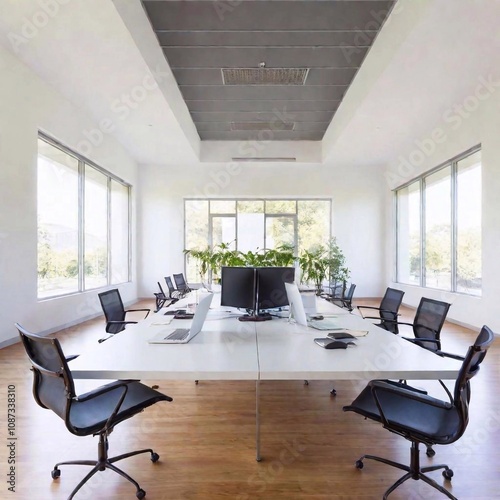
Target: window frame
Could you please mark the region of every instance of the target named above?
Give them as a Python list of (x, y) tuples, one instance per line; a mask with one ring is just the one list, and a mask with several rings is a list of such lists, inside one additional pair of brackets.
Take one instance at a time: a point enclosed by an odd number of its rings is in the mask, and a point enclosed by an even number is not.
[[(299, 238), (299, 220), (298, 213), (300, 201), (322, 201), (328, 203), (328, 213), (329, 217), (328, 224), (328, 234), (326, 242), (332, 237), (333, 231), (333, 199), (326, 197), (289, 197), (285, 196), (263, 197), (228, 197), (214, 198), (186, 197), (183, 199), (184, 235), (183, 248), (187, 248), (186, 244), (187, 238), (186, 203), (192, 201), (208, 201), (207, 207), (208, 227), (207, 244), (213, 247), (213, 239), (211, 221), (212, 216), (221, 217), (230, 216), (235, 218), (236, 250), (238, 247), (238, 202), (255, 201), (259, 201), (264, 203), (263, 211), (264, 221), (264, 226), (263, 240), (265, 249), (267, 244), (266, 231), (266, 221), (268, 217), (275, 217), (286, 216), (292, 218), (294, 222), (294, 246), (295, 252), (298, 252)], [(281, 213), (267, 212), (265, 203), (269, 201), (285, 201), (294, 202), (295, 206), (295, 213), (285, 212)], [(230, 214), (226, 213), (217, 213), (212, 214), (210, 210), (212, 201), (235, 201), (235, 212)], [(184, 256), (184, 272), (187, 276), (187, 256)]]
[[(66, 293), (59, 293), (40, 297), (38, 287), (38, 263), (37, 266), (37, 302), (79, 294), (102, 289), (112, 285), (117, 285), (131, 282), (132, 252), (132, 185), (80, 154), (76, 152), (42, 131), (38, 131), (37, 140), (41, 140), (53, 147), (74, 158), (78, 161), (78, 283), (78, 290)], [(92, 168), (107, 177), (106, 186), (107, 199), (106, 206), (107, 228), (107, 263), (106, 284), (98, 287), (86, 288), (85, 282), (85, 171), (86, 166)], [(111, 227), (112, 219), (112, 180), (127, 188), (127, 251), (128, 255), (126, 277), (126, 281), (113, 282), (111, 269), (112, 263)], [(37, 176), (38, 174), (38, 152), (37, 154)]]
[[(480, 143), (445, 162), (399, 186), (393, 190), (395, 218), (395, 228), (394, 232), (395, 242), (395, 255), (393, 271), (395, 278), (394, 282), (407, 286), (416, 286), (449, 293), (453, 293), (480, 298), (482, 294), (482, 285), (477, 294), (458, 290), (457, 284), (458, 280), (458, 250), (457, 246), (458, 234), (458, 163), (470, 156), (483, 150)], [(451, 202), (450, 225), (450, 256), (451, 260), (450, 265), (451, 281), (449, 290), (433, 287), (427, 285), (426, 266), (425, 258), (426, 254), (426, 179), (437, 172), (443, 170), (450, 167), (450, 196)], [(420, 222), (419, 226), (420, 242), (420, 283), (416, 284), (399, 281), (398, 271), (399, 267), (399, 257), (400, 209), (398, 199), (398, 192), (404, 189), (418, 182), (419, 190)]]

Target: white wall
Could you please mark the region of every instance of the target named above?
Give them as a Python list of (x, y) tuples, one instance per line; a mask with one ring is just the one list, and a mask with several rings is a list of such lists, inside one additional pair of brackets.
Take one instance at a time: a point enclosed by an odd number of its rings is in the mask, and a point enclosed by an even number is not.
[[(406, 291), (404, 302), (416, 307), (422, 296), (448, 301), (452, 303), (448, 317), (458, 322), (479, 328), (485, 323), (496, 331), (500, 331), (500, 318), (498, 314), (500, 299), (500, 262), (499, 257), (500, 237), (500, 140), (500, 85), (484, 87), (477, 93), (479, 87), (471, 88), (471, 93), (455, 106), (445, 111), (440, 122), (429, 124), (427, 134), (414, 139), (426, 146), (418, 148), (415, 142), (414, 147), (406, 151), (391, 163), (386, 173), (386, 181), (392, 188), (402, 184), (476, 145), (482, 143), (482, 194), (483, 198), (482, 223), (482, 298), (393, 283), (397, 287)], [(388, 282), (395, 278), (392, 264), (394, 257), (394, 243), (393, 238), (386, 247), (387, 254)], [(442, 140), (433, 140), (432, 132), (436, 129), (440, 129)], [(387, 224), (389, 228), (394, 227), (393, 217), (388, 217)], [(426, 149), (427, 153), (423, 155), (414, 152), (420, 149)], [(388, 195), (387, 206), (392, 205), (393, 199)]]
[(333, 232), (345, 254), (351, 271), (351, 280), (357, 284), (356, 296), (380, 296), (386, 285), (383, 252), (385, 209), (385, 193), (384, 180), (377, 169), (341, 167), (330, 164), (301, 165), (292, 163), (270, 164), (228, 163), (178, 167), (147, 166), (141, 167), (138, 218), (139, 263), (141, 270), (139, 286), (139, 296), (150, 296), (157, 287), (156, 282), (165, 276), (184, 270), (183, 250), (184, 244), (183, 199), (189, 197), (327, 197), (333, 199)]
[[(0, 47), (0, 170), (0, 347), (18, 338), (14, 325), (15, 321), (35, 332), (53, 331), (65, 326), (77, 323), (100, 312), (96, 291), (44, 301), (37, 301), (37, 208), (36, 177), (37, 141), (38, 129), (42, 130), (69, 147), (74, 148), (85, 138), (84, 131), (96, 128), (96, 124), (81, 110), (74, 107), (8, 52)], [(116, 141), (109, 136), (104, 138), (101, 145), (92, 149), (87, 156), (99, 165), (135, 186), (137, 179), (137, 167)], [(129, 302), (137, 299), (137, 288), (134, 282), (121, 287), (124, 301)], [(135, 276), (135, 261), (132, 269)]]

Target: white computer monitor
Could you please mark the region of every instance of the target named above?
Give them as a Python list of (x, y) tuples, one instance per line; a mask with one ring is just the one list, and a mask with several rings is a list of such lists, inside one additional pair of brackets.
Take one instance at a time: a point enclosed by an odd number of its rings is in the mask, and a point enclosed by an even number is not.
[(285, 283), (285, 287), (288, 299), (290, 309), (292, 316), (298, 324), (302, 325), (307, 326), (307, 319), (301, 295), (297, 286), (296, 283)]

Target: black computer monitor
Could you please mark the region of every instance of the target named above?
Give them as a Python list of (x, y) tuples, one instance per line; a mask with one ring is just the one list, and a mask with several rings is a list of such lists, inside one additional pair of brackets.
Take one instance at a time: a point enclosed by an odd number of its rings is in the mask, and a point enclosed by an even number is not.
[(256, 285), (257, 287), (256, 270), (252, 267), (229, 267), (223, 266), (221, 270), (221, 305), (240, 308), (248, 310), (254, 314), (256, 310)]
[(284, 284), (286, 282), (290, 283), (294, 282), (295, 272), (295, 268), (291, 267), (260, 267), (256, 269), (258, 278), (257, 291), (258, 311), (283, 307), (288, 305), (287, 293)]

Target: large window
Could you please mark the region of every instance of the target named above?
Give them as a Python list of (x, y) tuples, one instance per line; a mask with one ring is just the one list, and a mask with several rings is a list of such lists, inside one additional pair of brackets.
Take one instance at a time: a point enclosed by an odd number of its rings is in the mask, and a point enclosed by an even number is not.
[[(327, 244), (331, 234), (331, 201), (323, 199), (307, 200), (293, 200), (289, 199), (275, 200), (251, 199), (229, 200), (185, 199), (185, 249), (198, 249), (213, 248), (219, 244), (230, 244), (230, 248), (243, 252), (273, 249), (283, 244), (292, 245), (297, 254), (303, 250)], [(200, 278), (194, 258), (186, 261), (186, 272), (188, 281), (197, 282)]]
[(481, 296), (481, 151), (476, 149), (452, 160), (445, 165), (396, 190), (397, 214), (397, 282)]
[(130, 186), (91, 164), (83, 158), (45, 137), (40, 135), (38, 144), (38, 298), (44, 298), (68, 294), (113, 284), (129, 281), (129, 208)]

